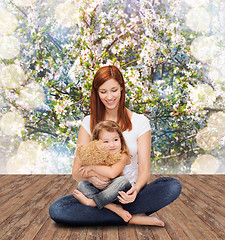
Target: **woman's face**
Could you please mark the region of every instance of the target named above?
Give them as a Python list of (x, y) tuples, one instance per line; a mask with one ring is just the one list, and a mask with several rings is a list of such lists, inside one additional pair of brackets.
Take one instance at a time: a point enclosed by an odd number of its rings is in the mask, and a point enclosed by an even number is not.
[(118, 133), (115, 131), (116, 132), (111, 132), (107, 131), (104, 129), (100, 131), (99, 138), (102, 140), (105, 145), (109, 150), (110, 154), (112, 154), (120, 151), (121, 149), (121, 140)]
[(101, 85), (98, 90), (99, 97), (106, 109), (113, 110), (118, 108), (121, 96), (121, 93), (122, 89), (120, 85), (116, 80), (112, 79), (110, 79)]

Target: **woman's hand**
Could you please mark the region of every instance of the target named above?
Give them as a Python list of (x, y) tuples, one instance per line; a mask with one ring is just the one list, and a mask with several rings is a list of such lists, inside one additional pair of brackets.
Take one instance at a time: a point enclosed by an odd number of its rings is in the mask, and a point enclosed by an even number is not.
[(124, 204), (128, 204), (129, 203), (134, 202), (134, 200), (135, 200), (138, 193), (138, 191), (136, 187), (137, 186), (132, 186), (130, 190), (129, 189), (126, 193), (123, 191), (121, 191), (119, 192), (120, 196), (119, 194), (118, 198), (120, 202), (120, 203)]
[(90, 177), (89, 180), (90, 184), (91, 183), (97, 188), (101, 190), (102, 190), (110, 184), (111, 180), (107, 178), (103, 177), (101, 179), (97, 177)]

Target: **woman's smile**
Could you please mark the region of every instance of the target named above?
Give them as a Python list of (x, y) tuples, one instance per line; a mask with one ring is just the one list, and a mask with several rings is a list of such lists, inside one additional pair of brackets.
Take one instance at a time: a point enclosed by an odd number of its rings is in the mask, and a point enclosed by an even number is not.
[(107, 100), (106, 101), (109, 105), (113, 105), (115, 102), (115, 100), (109, 100), (111, 101)]
[(110, 109), (114, 109), (118, 107), (121, 96), (121, 91), (122, 89), (118, 82), (113, 79), (110, 79), (101, 85), (98, 90), (99, 97), (102, 102), (105, 106), (105, 107)]

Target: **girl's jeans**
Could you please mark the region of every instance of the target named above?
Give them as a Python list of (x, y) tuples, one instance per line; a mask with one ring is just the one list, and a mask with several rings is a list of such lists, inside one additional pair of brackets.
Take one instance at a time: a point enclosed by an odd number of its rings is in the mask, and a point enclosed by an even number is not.
[[(72, 195), (68, 195), (60, 198), (54, 202), (52, 204), (49, 209), (50, 216), (54, 221), (58, 223), (69, 224), (76, 226), (91, 226), (98, 225), (102, 226), (107, 225), (127, 225), (128, 223), (124, 222), (123, 219), (113, 212), (105, 208), (99, 209), (96, 207), (92, 207), (81, 204)], [(129, 211), (132, 215), (139, 213), (145, 213), (148, 215), (153, 213), (173, 202), (176, 198), (177, 199), (181, 192), (181, 183), (177, 179), (169, 177), (161, 177), (150, 183), (143, 188), (139, 193), (133, 203), (125, 204), (122, 205), (125, 210)]]
[(97, 188), (91, 183), (87, 181), (82, 181), (78, 183), (77, 189), (84, 194), (87, 198), (92, 199), (93, 199), (99, 209), (101, 209), (106, 205), (113, 202), (113, 201), (117, 200), (118, 192), (121, 191), (127, 191), (131, 188), (131, 184), (130, 183), (125, 176), (119, 176), (111, 181), (111, 182), (105, 189), (101, 190)]

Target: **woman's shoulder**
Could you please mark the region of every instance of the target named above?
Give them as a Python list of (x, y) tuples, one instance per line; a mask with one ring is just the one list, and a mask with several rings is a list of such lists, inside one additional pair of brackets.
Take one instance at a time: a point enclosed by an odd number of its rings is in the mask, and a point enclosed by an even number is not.
[(144, 120), (145, 122), (148, 121), (149, 123), (149, 119), (143, 114), (141, 114), (134, 112), (132, 112), (132, 118), (131, 119), (136, 122), (136, 121), (140, 122), (139, 121), (143, 122)]
[(86, 115), (83, 119), (82, 121), (82, 125), (89, 126), (90, 126), (90, 115)]
[(151, 130), (150, 121), (144, 114), (140, 114), (135, 112), (133, 112), (132, 117), (132, 123), (133, 129), (137, 132), (139, 136), (146, 132), (146, 131)]
[(86, 115), (83, 119), (83, 122), (88, 122), (86, 121), (90, 122), (90, 115)]
[(91, 135), (90, 128), (90, 115), (88, 115), (84, 117), (82, 121), (81, 126), (83, 126), (85, 129), (89, 134), (90, 135)]

